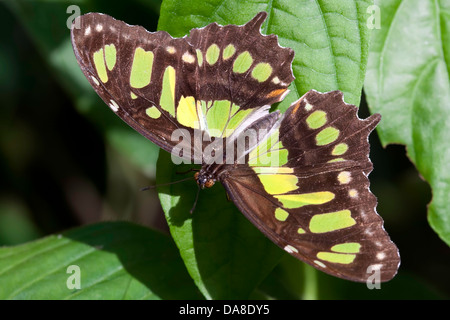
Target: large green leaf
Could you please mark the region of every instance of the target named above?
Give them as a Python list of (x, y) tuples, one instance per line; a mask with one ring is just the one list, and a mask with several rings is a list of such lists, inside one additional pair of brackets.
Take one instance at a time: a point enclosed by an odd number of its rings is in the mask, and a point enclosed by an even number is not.
[(296, 100), (311, 89), (323, 92), (338, 90), (344, 92), (346, 102), (359, 105), (367, 60), (370, 31), (367, 27), (368, 7), (374, 3), (370, 0), (330, 0), (326, 1), (294, 0), (265, 0), (256, 2), (233, 0), (214, 0), (206, 2), (199, 0), (183, 1), (167, 0), (162, 3), (158, 29), (167, 31), (173, 36), (179, 37), (188, 34), (191, 29), (201, 27), (213, 22), (223, 25), (230, 24), (244, 24), (261, 11), (265, 11), (269, 14), (262, 27), (262, 33), (267, 34), (277, 34), (281, 45), (294, 49), (293, 73), (296, 78), (290, 88), (291, 92), (284, 103), (280, 105), (280, 109), (286, 109), (292, 101)]
[[(36, 241), (13, 247), (0, 248), (0, 299), (199, 299), (201, 296), (186, 271), (175, 246), (169, 237), (140, 226), (124, 222), (110, 222), (93, 225), (68, 231), (58, 235), (52, 235)], [(79, 267), (81, 289), (69, 288), (66, 282), (75, 283), (68, 278), (76, 274), (67, 267), (75, 265)]]
[(415, 164), (421, 174), (431, 184), (433, 196), (428, 215), (429, 223), (444, 241), (450, 245), (450, 174), (450, 82), (449, 74), (450, 66), (450, 0), (385, 0), (377, 2), (381, 15), (381, 28), (373, 32), (372, 45), (370, 50), (369, 61), (365, 86), (368, 101), (372, 111), (381, 113), (383, 118), (377, 130), (383, 144), (398, 143), (406, 145), (408, 155)]
[[(297, 99), (312, 88), (325, 92), (338, 89), (344, 92), (346, 101), (359, 105), (367, 58), (369, 31), (366, 27), (367, 9), (372, 1), (262, 1), (258, 3), (229, 0), (203, 2), (199, 0), (187, 1), (167, 0), (162, 5), (158, 29), (168, 31), (172, 36), (180, 37), (189, 33), (190, 29), (204, 26), (212, 22), (216, 22), (222, 25), (231, 24), (244, 24), (260, 11), (266, 11), (269, 15), (261, 29), (264, 34), (277, 33), (281, 45), (293, 48), (296, 54), (293, 64), (293, 72), (296, 79), (290, 88), (291, 92), (287, 99), (279, 105), (280, 110), (286, 109), (292, 101)], [(280, 250), (263, 237), (256, 228), (252, 226), (226, 197), (223, 186), (217, 185), (208, 190), (202, 190), (195, 210), (192, 216), (189, 212), (195, 200), (197, 189), (193, 180), (160, 188), (160, 197), (172, 235), (180, 250), (189, 272), (204, 295), (209, 298), (246, 298), (273, 267), (281, 255)], [(174, 172), (184, 170), (173, 165), (169, 155), (161, 152), (158, 163), (157, 182), (162, 184), (184, 178), (186, 175), (178, 175)]]
[(179, 248), (182, 257), (191, 276), (205, 297), (212, 299), (247, 299), (254, 289), (270, 272), (282, 256), (283, 252), (260, 233), (237, 209), (232, 202), (226, 200), (226, 194), (224, 188), (219, 184), (210, 189), (200, 191), (199, 197), (192, 214), (189, 213), (195, 202), (196, 195), (199, 190), (193, 178), (193, 173), (182, 174), (176, 173), (185, 171), (190, 166), (182, 165), (178, 167), (172, 164), (171, 155), (161, 150), (158, 162), (157, 181), (161, 183), (191, 178), (187, 181), (160, 187), (159, 192), (161, 203), (166, 215), (171, 233)]

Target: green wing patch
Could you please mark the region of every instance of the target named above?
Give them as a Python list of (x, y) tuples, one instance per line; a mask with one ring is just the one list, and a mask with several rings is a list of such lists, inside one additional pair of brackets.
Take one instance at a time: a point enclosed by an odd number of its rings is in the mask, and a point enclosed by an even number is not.
[[(260, 166), (257, 159), (256, 165), (242, 165), (231, 171), (222, 182), (240, 210), (264, 233), (274, 242), (289, 253), (324, 272), (350, 280), (364, 282), (377, 270), (380, 274), (380, 281), (388, 281), (396, 274), (400, 261), (398, 251), (383, 228), (383, 221), (375, 210), (377, 203), (375, 196), (370, 192), (368, 176), (373, 167), (368, 157), (369, 151), (368, 136), (380, 119), (380, 115), (373, 115), (363, 121), (356, 116), (357, 108), (344, 103), (341, 92), (321, 93), (310, 91), (286, 111), (279, 128), (279, 140), (275, 142), (287, 151), (287, 161), (281, 164)], [(266, 143), (259, 146), (261, 149), (271, 151), (271, 145)]]

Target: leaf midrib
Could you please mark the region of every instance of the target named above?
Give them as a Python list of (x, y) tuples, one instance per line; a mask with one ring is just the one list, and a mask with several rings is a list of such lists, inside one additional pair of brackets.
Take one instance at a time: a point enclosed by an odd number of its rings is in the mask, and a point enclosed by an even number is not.
[(379, 68), (378, 73), (379, 71), (378, 87), (377, 104), (379, 104), (378, 97), (382, 96), (382, 89), (384, 85), (383, 68), (384, 70), (384, 57), (386, 53), (387, 44), (390, 40), (391, 34), (392, 34), (393, 26), (395, 23), (398, 16), (398, 14), (402, 6), (405, 2), (406, 1), (401, 0), (399, 4), (395, 10), (395, 12), (391, 22), (388, 27), (388, 30), (380, 52), (379, 62)]
[(339, 87), (339, 80), (337, 74), (337, 67), (335, 54), (329, 32), (329, 28), (326, 22), (322, 8), (320, 3), (318, 2), (321, 0), (314, 0), (318, 8), (320, 15), (321, 19), (323, 23), (327, 39), (329, 45), (330, 53), (331, 51), (332, 62), (334, 70), (333, 74), (335, 79), (335, 84), (338, 89)]

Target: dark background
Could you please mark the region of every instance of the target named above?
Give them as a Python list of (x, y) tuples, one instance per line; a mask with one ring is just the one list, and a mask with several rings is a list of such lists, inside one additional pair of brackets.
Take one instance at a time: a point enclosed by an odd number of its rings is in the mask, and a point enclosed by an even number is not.
[[(18, 10), (0, 3), (0, 172), (0, 245), (15, 245), (70, 228), (103, 220), (129, 220), (168, 232), (156, 194), (153, 190), (142, 192), (139, 188), (155, 184), (157, 149), (154, 145), (143, 151), (149, 160), (144, 164), (129, 159), (133, 144), (121, 150), (110, 136), (132, 135), (134, 139), (142, 139), (108, 109), (92, 90), (87, 93), (88, 101), (85, 108), (70, 86), (70, 76), (66, 83), (51, 64), (45, 52), (26, 26)], [(402, 260), (400, 270), (404, 284), (397, 298), (448, 298), (450, 294), (450, 250), (431, 229), (427, 221), (427, 205), (431, 199), (431, 191), (427, 183), (421, 180), (417, 171), (406, 156), (404, 146), (390, 146), (382, 149), (376, 131), (371, 136), (371, 157), (375, 170), (370, 174), (372, 192), (379, 198), (378, 211), (385, 220), (385, 228), (399, 248)], [(141, 0), (111, 7), (108, 13), (129, 23), (142, 25), (151, 31), (157, 30), (158, 6), (144, 7)], [(363, 95), (359, 117), (367, 117), (369, 112)], [(81, 9), (87, 12), (105, 4), (101, 1), (94, 1), (95, 5)], [(69, 30), (65, 28), (63, 37), (69, 37)], [(47, 21), (41, 16), (42, 24)]]

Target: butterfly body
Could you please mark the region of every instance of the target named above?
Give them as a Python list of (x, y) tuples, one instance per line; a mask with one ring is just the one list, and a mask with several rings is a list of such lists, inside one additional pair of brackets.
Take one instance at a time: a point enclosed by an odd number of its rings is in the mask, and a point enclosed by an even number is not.
[(210, 188), (214, 185), (217, 180), (217, 179), (214, 174), (208, 172), (202, 168), (200, 171), (195, 174), (195, 176), (194, 176), (197, 183), (200, 187), (202, 189), (206, 188)]
[(322, 93), (312, 90), (291, 105), (284, 114), (269, 111), (271, 105), (282, 100), (288, 92), (288, 86), (294, 79), (291, 66), (294, 54), (291, 49), (281, 47), (275, 35), (263, 36), (259, 30), (267, 14), (262, 12), (243, 26), (211, 24), (201, 29), (193, 29), (188, 36), (177, 39), (162, 31), (152, 33), (139, 26), (131, 26), (106, 15), (93, 13), (80, 17), (79, 29), (72, 28), (72, 42), (77, 60), (84, 74), (95, 90), (110, 108), (134, 129), (178, 159), (203, 166), (194, 176), (199, 188), (211, 188), (218, 180), (224, 186), (230, 199), (251, 222), (278, 246), (297, 258), (329, 274), (354, 281), (365, 281), (375, 272), (379, 272), (379, 281), (388, 281), (396, 274), (400, 260), (397, 249), (383, 228), (383, 221), (376, 211), (377, 200), (370, 191), (368, 176), (372, 169), (369, 154), (368, 136), (380, 120), (380, 115), (375, 114), (366, 119), (358, 119), (356, 106), (346, 104), (340, 91)]

